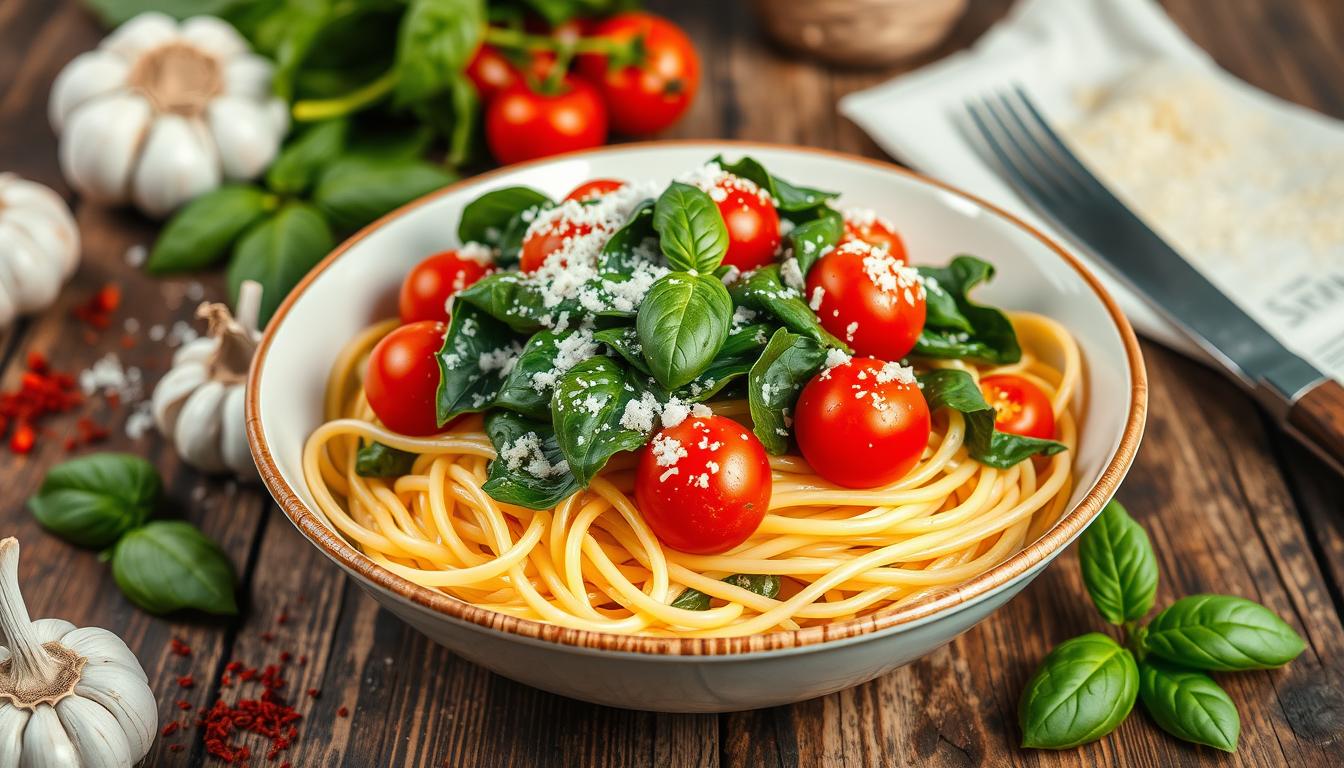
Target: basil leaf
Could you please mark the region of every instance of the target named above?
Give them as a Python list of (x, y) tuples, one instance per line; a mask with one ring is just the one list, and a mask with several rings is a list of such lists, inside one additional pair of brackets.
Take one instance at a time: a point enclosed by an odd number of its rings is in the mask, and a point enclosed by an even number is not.
[[(734, 574), (721, 579), (724, 582), (772, 599), (778, 595), (781, 582), (778, 575), (743, 574)], [(687, 587), (669, 605), (686, 610), (704, 611), (709, 609), (711, 600), (710, 596), (698, 590)]]
[(640, 264), (652, 262), (658, 251), (657, 234), (654, 227), (654, 214), (655, 206), (652, 201), (645, 201), (634, 209), (623, 226), (612, 234), (599, 253), (598, 260), (598, 272), (605, 275), (631, 275)]
[(595, 340), (606, 345), (626, 361), (633, 368), (644, 375), (652, 375), (643, 359), (642, 346), (639, 341), (637, 331), (632, 327), (617, 327), (598, 331), (593, 334)]
[(505, 381), (507, 362), (520, 354), (520, 345), (509, 327), (469, 304), (455, 303), (443, 344), (437, 356), (440, 378), (436, 399), (436, 414), (441, 427), (460, 414), (485, 411), (492, 406)]
[(638, 311), (636, 329), (646, 364), (657, 381), (667, 389), (673, 390), (689, 383), (702, 373), (714, 359), (727, 338), (733, 310), (731, 299), (722, 283), (711, 275), (694, 275), (672, 272), (658, 279), (649, 290)]
[(703, 402), (714, 396), (735, 379), (748, 373), (759, 358), (767, 342), (768, 325), (755, 324), (732, 331), (715, 357), (701, 374), (674, 393), (679, 399), (689, 402)]
[(824, 345), (850, 351), (844, 342), (833, 336), (822, 327), (818, 318), (797, 290), (784, 285), (780, 277), (778, 264), (747, 272), (728, 289), (735, 304), (771, 315), (792, 332), (810, 337)]
[(641, 400), (646, 391), (638, 378), (607, 357), (595, 357), (577, 365), (564, 374), (557, 383), (552, 402), (552, 420), (558, 444), (568, 462), (569, 468), (581, 486), (586, 487), (611, 456), (618, 452), (639, 449), (647, 440), (651, 429), (633, 429), (626, 417), (627, 406), (633, 401)]
[(130, 601), (152, 614), (162, 614), (188, 607), (216, 614), (237, 614), (233, 567), (224, 552), (190, 523), (183, 521), (154, 521), (125, 534), (116, 544), (111, 557), (112, 574), (118, 586)]
[(598, 348), (592, 333), (585, 331), (572, 330), (561, 332), (543, 330), (534, 335), (527, 343), (506, 378), (494, 401), (495, 406), (512, 410), (536, 420), (549, 421), (551, 393), (560, 376), (575, 364), (596, 355)]
[(550, 509), (579, 490), (580, 486), (569, 469), (550, 423), (530, 419), (514, 413), (500, 410), (491, 412), (486, 418), (486, 429), (495, 447), (498, 458), (491, 461), (487, 470), (488, 478), (482, 487), (494, 500), (533, 509)]
[(449, 88), (453, 75), (462, 71), (478, 47), (486, 22), (484, 0), (411, 0), (403, 18), (397, 39), (396, 58), (397, 81), (395, 91), (397, 103), (404, 105), (422, 101)]
[(802, 387), (824, 366), (827, 350), (815, 340), (779, 328), (770, 339), (765, 349), (750, 370), (748, 377), (748, 397), (754, 432), (769, 453), (779, 455), (788, 452), (791, 422), (791, 413)]
[(551, 201), (545, 194), (527, 187), (517, 186), (493, 190), (482, 195), (469, 203), (463, 208), (458, 230), (459, 239), (463, 242), (479, 242), (495, 247), (500, 247), (509, 228), (522, 229), (516, 236), (520, 244), (527, 225), (522, 216), (527, 212), (551, 206)]
[(410, 473), (416, 458), (415, 454), (397, 449), (375, 441), (361, 446), (356, 454), (356, 474), (366, 477), (398, 477)]
[(966, 426), (966, 445), (971, 456), (982, 463), (1000, 469), (1006, 469), (1033, 455), (1053, 455), (1067, 449), (1062, 443), (999, 431), (994, 427), (995, 411), (985, 400), (978, 385), (970, 374), (962, 370), (939, 369), (918, 376), (922, 392), (931, 412), (940, 408), (950, 408), (963, 413)]
[(125, 533), (141, 525), (148, 519), (161, 493), (161, 480), (153, 466), (142, 458), (122, 453), (96, 453), (57, 464), (48, 471), (37, 493), (26, 502), (39, 524), (77, 546), (99, 549), (109, 546)]
[(1158, 585), (1158, 568), (1156, 558), (1146, 533), (1117, 501), (1110, 501), (1096, 520), (1082, 535), (1079, 544), (1079, 556), (1084, 583), (1098, 610), (1108, 622), (1117, 625), (1143, 618), (1152, 609)]
[(1057, 749), (1076, 747), (1107, 735), (1125, 719), (1133, 707), (1138, 692), (1138, 671), (1132, 654), (1109, 637), (1099, 633), (1089, 633), (1062, 643), (1048, 655), (1025, 689), (1019, 708), (1023, 747)]
[(837, 245), (844, 233), (844, 221), (842, 215), (831, 207), (823, 205), (799, 217), (792, 229), (783, 237), (797, 260), (802, 274), (806, 276), (815, 262), (825, 253)]
[(995, 270), (992, 264), (972, 256), (960, 255), (944, 268), (921, 266), (917, 268), (925, 283), (927, 320), (912, 354), (936, 358), (975, 359), (997, 364), (1010, 364), (1021, 359), (1021, 350), (1011, 323), (1001, 310), (972, 303), (966, 295), (975, 286), (992, 278)]
[(1305, 648), (1305, 642), (1290, 626), (1270, 610), (1252, 601), (1233, 596), (1205, 594), (1182, 598), (1157, 614), (1147, 628), (1143, 643), (1145, 650), (1169, 661), (1192, 668), (1215, 671), (1233, 671), (1279, 667), (1297, 657)]
[(266, 184), (274, 192), (281, 195), (296, 195), (304, 193), (316, 179), (320, 169), (340, 156), (345, 147), (348, 131), (348, 123), (343, 119), (333, 119), (313, 125), (285, 146), (266, 172)]
[(657, 200), (653, 215), (653, 227), (659, 235), (659, 243), (670, 267), (676, 270), (712, 273), (721, 263), (729, 242), (727, 227), (715, 201), (703, 189), (673, 181)]
[(239, 241), (227, 269), (227, 279), (231, 303), (236, 304), (239, 289), (245, 280), (255, 280), (263, 286), (259, 323), (264, 325), (293, 287), (330, 252), (334, 245), (333, 236), (326, 222), (313, 207), (305, 203), (291, 202), (273, 216), (252, 227)]
[(334, 161), (324, 170), (313, 192), (313, 201), (332, 223), (340, 229), (354, 230), (364, 226), (391, 211), (453, 181), (457, 177), (437, 165), (417, 160), (379, 160), (361, 157), (348, 157)]
[(96, 15), (105, 27), (113, 28), (146, 11), (158, 11), (179, 20), (198, 15), (223, 16), (231, 10), (251, 0), (85, 0), (84, 5)]
[(1207, 675), (1201, 672), (1185, 670), (1152, 659), (1139, 663), (1139, 696), (1149, 714), (1161, 728), (1179, 739), (1216, 748), (1228, 752), (1235, 752), (1240, 732), (1239, 714), (1230, 696)]
[(830, 192), (804, 187), (796, 186), (770, 174), (759, 162), (750, 157), (745, 156), (735, 163), (727, 163), (720, 154), (712, 160), (718, 163), (723, 169), (737, 176), (749, 179), (770, 193), (780, 212), (794, 212), (812, 208), (825, 204), (829, 200), (838, 197), (839, 193)]
[(208, 268), (226, 254), (229, 248), (243, 232), (262, 218), (279, 203), (275, 197), (254, 186), (232, 185), (222, 187), (192, 200), (168, 220), (156, 242), (145, 267), (153, 274)]
[(336, 13), (330, 0), (315, 0), (299, 1), (291, 0), (282, 4), (279, 13), (283, 19), (279, 38), (274, 50), (275, 70), (272, 80), (272, 86), (277, 96), (288, 102), (293, 99), (296, 80), (300, 67), (313, 50), (324, 29), (333, 19)]

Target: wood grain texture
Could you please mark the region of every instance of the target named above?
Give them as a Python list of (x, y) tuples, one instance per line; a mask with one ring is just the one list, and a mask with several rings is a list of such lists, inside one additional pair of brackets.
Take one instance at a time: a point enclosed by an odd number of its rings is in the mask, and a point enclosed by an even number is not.
[(1327, 381), (1316, 386), (1300, 397), (1290, 410), (1288, 418), (1289, 423), (1325, 455), (1344, 467), (1344, 387), (1334, 381)]
[[(115, 427), (107, 447), (145, 454), (163, 471), (169, 499), (163, 514), (190, 518), (223, 543), (240, 574), (244, 614), (235, 622), (189, 616), (160, 620), (136, 611), (121, 597), (95, 553), (75, 549), (40, 530), (22, 505), (48, 466), (64, 457), (56, 439), (25, 459), (0, 452), (0, 533), (17, 535), (24, 545), (20, 576), (34, 614), (112, 628), (125, 636), (146, 667), (159, 700), (161, 720), (190, 720), (175, 702), (201, 707), (238, 690), (218, 688), (218, 674), (231, 659), (256, 666), (290, 653), (288, 693), (304, 714), (298, 741), (285, 756), (296, 766), (474, 765), (839, 766), (1339, 765), (1344, 736), (1344, 482), (1281, 433), (1222, 376), (1154, 345), (1144, 346), (1151, 379), (1149, 433), (1119, 497), (1150, 531), (1163, 568), (1158, 604), (1201, 590), (1241, 594), (1268, 604), (1308, 638), (1309, 651), (1285, 670), (1219, 676), (1241, 709), (1242, 748), (1231, 756), (1177, 743), (1138, 713), (1110, 737), (1078, 750), (1055, 753), (1017, 749), (1016, 697), (1035, 666), (1054, 643), (1101, 626), (1084, 595), (1074, 553), (1067, 553), (1010, 605), (942, 650), (865, 686), (798, 705), (722, 716), (668, 716), (595, 707), (526, 688), (466, 664), (384, 613), (296, 532), (258, 488), (202, 478), (182, 467), (156, 436), (130, 441), (120, 430), (125, 411), (96, 405), (89, 413)], [(652, 0), (649, 5), (684, 24), (705, 59), (705, 80), (694, 108), (670, 136), (743, 138), (797, 143), (883, 157), (868, 137), (834, 112), (835, 99), (897, 73), (827, 70), (763, 43), (745, 3), (718, 0)], [(126, 248), (149, 242), (155, 227), (132, 214), (84, 206), (73, 200), (85, 240), (85, 261), (56, 306), (0, 335), (0, 387), (15, 383), (28, 350), (42, 350), (62, 369), (80, 369), (109, 351), (155, 380), (167, 367), (166, 351), (144, 340), (125, 350), (112, 330), (87, 343), (69, 308), (112, 279), (127, 295), (113, 329), (132, 316), (144, 327), (190, 319), (197, 278), (207, 299), (222, 296), (218, 275), (154, 281), (125, 266)], [(1167, 0), (1173, 18), (1226, 69), (1259, 87), (1339, 117), (1344, 115), (1344, 7), (1336, 0)], [(64, 61), (95, 44), (101, 33), (74, 0), (0, 1), (0, 170), (12, 170), (68, 193), (56, 166), (54, 141), (45, 117), (47, 89)], [(906, 66), (917, 66), (968, 45), (1007, 10), (1008, 0), (976, 0), (945, 44)], [(200, 742), (190, 734), (156, 742), (148, 766), (193, 766), (207, 763)], [(168, 651), (171, 636), (193, 646), (189, 659)], [(56, 436), (72, 428), (74, 415), (51, 422)], [(190, 672), (199, 683), (180, 689), (175, 677)]]

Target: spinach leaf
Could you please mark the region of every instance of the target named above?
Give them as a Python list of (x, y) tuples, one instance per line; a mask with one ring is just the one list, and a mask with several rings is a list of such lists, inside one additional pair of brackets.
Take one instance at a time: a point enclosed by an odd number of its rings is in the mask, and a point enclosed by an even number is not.
[(541, 320), (554, 317), (565, 311), (574, 311), (578, 309), (576, 304), (547, 308), (540, 286), (516, 272), (496, 272), (485, 277), (456, 294), (453, 307), (469, 305), (520, 334), (532, 334), (547, 327)]
[(266, 323), (292, 288), (327, 255), (334, 245), (334, 238), (325, 220), (310, 204), (291, 201), (277, 213), (248, 230), (236, 247), (227, 270), (227, 280), (231, 302), (236, 305), (239, 290), (243, 282), (250, 279), (259, 282), (263, 288), (259, 318), (261, 326)]
[(233, 567), (225, 553), (194, 526), (186, 521), (154, 521), (127, 533), (118, 540), (112, 552), (111, 563), (114, 580), (129, 600), (150, 613), (162, 614), (181, 609), (190, 608), (217, 614), (237, 614)]
[(626, 416), (627, 406), (647, 394), (639, 378), (626, 370), (617, 362), (608, 357), (595, 357), (576, 365), (560, 378), (551, 402), (553, 426), (558, 444), (567, 461), (570, 470), (581, 486), (586, 487), (611, 456), (621, 451), (636, 450), (647, 441), (650, 430), (633, 428)]
[(490, 462), (487, 470), (488, 478), (482, 487), (494, 500), (533, 509), (549, 509), (580, 489), (579, 483), (569, 470), (550, 422), (530, 419), (508, 411), (500, 410), (489, 413), (485, 425), (498, 457)]
[(462, 71), (477, 49), (485, 27), (486, 18), (483, 0), (411, 0), (402, 20), (396, 48), (396, 101), (403, 105), (419, 102), (448, 89), (454, 74)]
[(278, 198), (254, 186), (228, 185), (195, 198), (170, 218), (156, 241), (146, 265), (151, 273), (158, 274), (206, 268), (222, 258), (242, 233), (259, 221), (279, 204)]
[(436, 401), (436, 415), (441, 426), (462, 413), (485, 411), (492, 406), (505, 380), (505, 360), (517, 356), (520, 344), (508, 327), (471, 305), (458, 303), (454, 307), (443, 345), (437, 356), (440, 378)]
[(1305, 642), (1289, 625), (1267, 608), (1244, 598), (1222, 595), (1196, 595), (1180, 599), (1156, 615), (1148, 626), (1142, 645), (1150, 653), (1186, 667), (1215, 671), (1231, 671), (1280, 667), (1295, 658), (1305, 649)]
[(416, 458), (415, 454), (397, 449), (375, 441), (361, 446), (357, 452), (356, 461), (356, 472), (359, 476), (384, 478), (402, 476), (410, 473)]
[(350, 156), (332, 162), (323, 171), (313, 193), (313, 200), (329, 221), (339, 228), (350, 230), (362, 227), (391, 211), (453, 181), (457, 177), (438, 165), (414, 159), (402, 160), (389, 160)]
[(745, 274), (730, 287), (729, 291), (735, 305), (770, 314), (791, 331), (809, 337), (823, 345), (847, 351), (851, 350), (844, 342), (833, 336), (822, 327), (817, 317), (798, 291), (784, 285), (780, 277), (778, 265), (772, 265)]
[(652, 261), (658, 250), (657, 235), (654, 226), (654, 214), (655, 206), (652, 201), (645, 201), (634, 209), (623, 226), (611, 235), (598, 256), (598, 271), (604, 275), (631, 275), (639, 264)]
[(657, 200), (653, 215), (653, 227), (659, 235), (659, 244), (670, 266), (676, 270), (712, 273), (720, 264), (728, 246), (728, 231), (717, 205), (707, 193), (696, 187), (673, 181)]
[[(598, 348), (590, 332), (571, 330), (560, 332), (544, 330), (535, 334), (526, 344), (494, 400), (494, 406), (509, 409), (535, 420), (549, 420), (551, 394), (558, 379), (572, 364), (596, 355)], [(556, 361), (563, 356), (564, 360), (559, 365)]]
[(731, 331), (719, 351), (706, 369), (694, 379), (674, 393), (677, 398), (689, 402), (703, 402), (714, 396), (735, 379), (747, 374), (761, 355), (767, 341), (768, 324), (753, 324)]
[(960, 412), (964, 415), (966, 426), (966, 443), (971, 456), (982, 463), (1000, 469), (1006, 469), (1033, 455), (1053, 455), (1065, 450), (1065, 446), (1058, 442), (998, 431), (994, 428), (995, 411), (986, 403), (978, 386), (969, 373), (959, 370), (941, 369), (918, 375), (921, 390), (931, 411), (946, 407)]
[(728, 334), (733, 308), (728, 292), (719, 279), (707, 274), (694, 275), (672, 272), (658, 279), (649, 290), (638, 311), (636, 328), (645, 361), (650, 371), (661, 385), (671, 391), (685, 385), (704, 372), (722, 347)]
[[(734, 574), (721, 579), (724, 582), (772, 599), (778, 595), (780, 587), (780, 577), (776, 575), (744, 574)], [(711, 599), (709, 595), (689, 587), (680, 592), (669, 606), (689, 610), (702, 611), (709, 609)]]
[(770, 339), (765, 349), (750, 370), (748, 377), (748, 397), (754, 432), (769, 453), (779, 455), (788, 452), (792, 410), (802, 388), (824, 365), (827, 353), (825, 348), (812, 338), (795, 334), (780, 328)]
[(926, 302), (926, 319), (924, 328), (912, 354), (936, 358), (975, 359), (997, 364), (1008, 364), (1020, 360), (1021, 352), (1014, 329), (1006, 315), (1001, 310), (972, 303), (966, 295), (973, 287), (992, 278), (995, 268), (987, 262), (971, 256), (963, 255), (954, 258), (948, 266), (942, 268), (922, 266), (917, 268), (925, 282)]
[(770, 174), (759, 162), (750, 157), (745, 156), (735, 163), (727, 163), (720, 154), (713, 159), (725, 170), (737, 176), (749, 179), (770, 193), (781, 213), (789, 213), (809, 209), (825, 204), (828, 200), (838, 197), (839, 193), (830, 192), (804, 187), (796, 186)]
[(1239, 738), (1240, 722), (1236, 706), (1226, 692), (1205, 673), (1181, 669), (1149, 658), (1139, 664), (1139, 696), (1149, 714), (1162, 729), (1182, 740), (1205, 745), (1229, 752), (1235, 752)]
[(148, 519), (161, 494), (161, 480), (153, 466), (142, 458), (122, 453), (97, 453), (62, 462), (48, 471), (37, 493), (26, 502), (39, 523), (62, 538), (79, 546), (100, 549), (112, 544), (125, 533), (141, 525)]
[(634, 328), (629, 326), (604, 329), (593, 333), (595, 340), (606, 345), (626, 361), (633, 368), (644, 375), (652, 375), (643, 359), (642, 347), (638, 339), (638, 333)]
[(287, 144), (267, 170), (266, 183), (271, 190), (279, 195), (290, 196), (302, 194), (315, 182), (320, 170), (327, 164), (340, 157), (346, 145), (348, 134), (348, 121), (339, 118), (315, 124)]
[(844, 220), (839, 212), (829, 206), (824, 205), (797, 215), (793, 228), (783, 237), (798, 262), (802, 274), (806, 276), (815, 262), (826, 252), (839, 242), (844, 232)]
[(478, 242), (498, 248), (505, 241), (505, 236), (511, 229), (522, 231), (514, 233), (519, 242), (527, 227), (524, 217), (525, 212), (539, 210), (553, 204), (546, 195), (529, 187), (515, 186), (490, 191), (473, 200), (463, 208), (457, 234), (461, 242)]
[(1020, 723), (1023, 734), (1022, 747), (1061, 749), (1078, 746), (1105, 736), (1117, 727), (1131, 711), (1138, 692), (1138, 671), (1133, 655), (1105, 634), (1089, 633), (1062, 643), (1048, 655), (1025, 689), (1019, 708)]
[(1132, 519), (1122, 505), (1114, 500), (1107, 504), (1098, 518), (1082, 535), (1079, 542), (1079, 556), (1084, 583), (1098, 610), (1106, 620), (1116, 626), (1143, 618), (1152, 609), (1158, 585), (1158, 569), (1156, 559), (1147, 535), (1142, 526)]

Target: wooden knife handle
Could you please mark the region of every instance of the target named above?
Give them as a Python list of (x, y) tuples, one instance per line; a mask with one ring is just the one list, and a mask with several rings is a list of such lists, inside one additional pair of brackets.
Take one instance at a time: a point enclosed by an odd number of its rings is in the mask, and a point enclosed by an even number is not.
[(1288, 421), (1291, 426), (1314, 443), (1316, 448), (1344, 467), (1344, 386), (1334, 380), (1328, 380), (1311, 389), (1297, 400), (1289, 412)]

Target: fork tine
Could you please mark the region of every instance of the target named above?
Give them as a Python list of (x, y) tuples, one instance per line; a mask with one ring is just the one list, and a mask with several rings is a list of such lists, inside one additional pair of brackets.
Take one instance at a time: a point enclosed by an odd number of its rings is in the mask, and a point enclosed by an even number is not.
[[(989, 118), (994, 116), (988, 110), (988, 104), (978, 105), (973, 102), (967, 102), (967, 110), (981, 137), (998, 161), (999, 165), (1008, 176), (1011, 183), (1031, 196), (1042, 206), (1047, 206), (1056, 201), (1057, 197), (1053, 190), (1042, 184), (1039, 175), (1021, 154), (1021, 147), (1007, 134), (1001, 141), (998, 133), (989, 126)], [(1008, 150), (1010, 146), (1018, 157), (1013, 157)], [(1001, 123), (995, 117), (995, 122)]]
[[(1023, 126), (1028, 133), (1038, 133), (1044, 136), (1053, 149), (1053, 154), (1060, 161), (1057, 167), (1071, 176), (1082, 188), (1084, 192), (1103, 199), (1115, 199), (1113, 195), (1079, 159), (1054, 130), (1019, 84), (1013, 89), (1018, 101), (1025, 109), (1035, 132)], [(1021, 120), (1021, 110), (1014, 110), (1014, 116)]]
[(1082, 180), (1073, 175), (1037, 137), (1037, 131), (1033, 131), (1021, 114), (1022, 110), (1014, 105), (1007, 94), (1001, 93), (996, 96), (998, 109), (996, 113), (1006, 113), (1008, 117), (1004, 118), (999, 114), (999, 119), (1004, 125), (1004, 130), (1012, 134), (1026, 156), (1030, 158), (1038, 173), (1049, 177), (1061, 188), (1061, 192), (1073, 197), (1086, 195), (1089, 191)]

